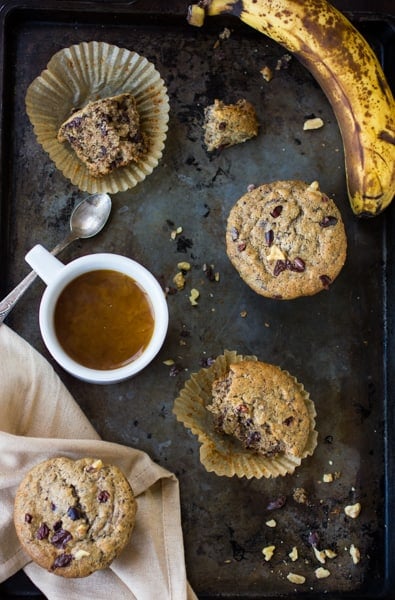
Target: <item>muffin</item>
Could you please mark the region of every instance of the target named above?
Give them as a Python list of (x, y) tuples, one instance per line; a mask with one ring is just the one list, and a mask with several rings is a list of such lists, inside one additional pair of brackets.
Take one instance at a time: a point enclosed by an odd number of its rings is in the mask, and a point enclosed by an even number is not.
[(274, 365), (258, 361), (257, 357), (239, 355), (234, 351), (225, 351), (223, 355), (217, 357), (212, 365), (193, 374), (186, 382), (175, 402), (173, 411), (180, 422), (197, 436), (200, 444), (200, 460), (206, 469), (222, 476), (234, 476), (252, 478), (284, 476), (293, 472), (307, 456), (312, 455), (317, 444), (317, 433), (315, 429), (315, 407), (303, 385), (287, 372)]
[(234, 104), (225, 104), (216, 98), (213, 104), (205, 108), (204, 115), (204, 142), (209, 152), (242, 143), (253, 137), (257, 136), (259, 125), (255, 109), (251, 103), (244, 99), (240, 99)]
[(86, 458), (75, 460), (63, 457), (58, 457), (39, 463), (28, 472), (17, 489), (14, 506), (14, 521), (17, 534), (22, 547), (32, 560), (45, 569), (57, 575), (69, 578), (84, 577), (98, 570), (108, 567), (124, 548), (130, 539), (134, 527), (136, 511), (136, 503), (133, 492), (126, 478), (119, 468), (114, 465), (104, 465), (100, 459)]
[[(92, 41), (79, 43), (60, 50), (51, 57), (46, 68), (29, 85), (26, 95), (26, 110), (38, 142), (62, 174), (81, 190), (91, 193), (115, 193), (132, 188), (145, 179), (159, 163), (163, 151), (167, 133), (170, 107), (166, 86), (158, 71), (150, 61), (133, 51), (103, 42)], [(88, 130), (83, 137), (85, 149), (77, 155), (81, 134), (75, 126), (75, 118), (79, 114), (87, 124), (88, 113), (91, 118)], [(104, 158), (99, 160), (95, 149), (109, 155), (109, 139), (115, 147), (115, 164), (110, 160), (108, 165)], [(108, 133), (108, 140), (96, 145), (102, 125)], [(69, 141), (65, 144), (62, 126), (66, 123), (70, 133)], [(116, 123), (108, 123), (106, 114), (109, 109), (115, 115)], [(120, 109), (118, 98), (125, 98), (125, 93), (128, 99), (127, 107)], [(125, 116), (134, 123), (132, 127), (120, 122)], [(103, 120), (95, 125), (94, 120), (102, 112)], [(90, 154), (93, 149), (95, 157), (93, 169)], [(133, 132), (136, 125), (138, 130), (136, 139)], [(86, 153), (89, 141), (90, 152)]]
[(303, 296), (313, 295), (323, 290), (327, 290), (341, 271), (346, 259), (347, 241), (345, 229), (340, 212), (334, 202), (325, 194), (320, 191), (317, 181), (310, 184), (296, 180), (277, 181), (259, 186), (246, 193), (235, 204), (228, 215), (226, 234), (226, 251), (231, 262), (241, 277), (256, 293), (271, 298), (288, 300)]
[(276, 366), (258, 361), (244, 361), (230, 365), (228, 372), (212, 383), (212, 403), (206, 407), (213, 414), (215, 427), (220, 433), (235, 436), (244, 448), (271, 457), (282, 453), (301, 458), (307, 442), (309, 431), (309, 415), (302, 390), (295, 386), (295, 380), (288, 374)]
[(123, 167), (132, 162), (137, 162), (147, 150), (148, 146), (147, 139), (141, 128), (139, 115), (134, 97), (129, 92), (114, 97), (101, 99), (94, 102), (89, 102), (84, 108), (73, 113), (61, 126), (58, 132), (57, 138), (60, 143), (68, 142), (79, 158), (86, 166), (92, 176), (99, 177), (106, 175), (116, 168)]

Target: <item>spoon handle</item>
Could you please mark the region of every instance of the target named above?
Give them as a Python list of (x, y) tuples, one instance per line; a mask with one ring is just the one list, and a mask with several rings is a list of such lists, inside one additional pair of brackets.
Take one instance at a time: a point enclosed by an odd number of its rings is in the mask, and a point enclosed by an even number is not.
[(37, 275), (35, 271), (31, 271), (0, 303), (0, 324), (3, 322), (16, 303), (19, 299), (24, 293), (35, 279)]
[[(4, 299), (0, 301), (0, 325), (1, 325), (9, 313), (37, 276), (36, 271), (31, 271)], [(68, 246), (73, 241), (78, 237), (71, 233), (50, 252), (54, 255), (56, 255)]]

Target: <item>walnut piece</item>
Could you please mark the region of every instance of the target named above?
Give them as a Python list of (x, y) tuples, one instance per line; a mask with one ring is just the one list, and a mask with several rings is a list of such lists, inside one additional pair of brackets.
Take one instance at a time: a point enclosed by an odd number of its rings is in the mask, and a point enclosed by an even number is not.
[(330, 576), (330, 571), (322, 567), (320, 567), (315, 570), (315, 572), (316, 578), (319, 579), (326, 578)]
[(261, 68), (260, 72), (263, 78), (266, 82), (270, 82), (272, 80), (273, 76), (273, 72), (271, 68), (269, 66), (265, 65), (265, 66)]
[(344, 508), (344, 511), (347, 516), (354, 519), (358, 517), (361, 511), (361, 504), (358, 502), (353, 505), (349, 505)]
[(360, 552), (358, 548), (353, 544), (351, 544), (350, 549), (349, 551), (352, 558), (354, 564), (358, 564), (360, 560)]
[(312, 119), (308, 119), (304, 122), (303, 129), (305, 131), (318, 129), (323, 127), (324, 123), (322, 119), (320, 118), (310, 118)]
[(262, 554), (263, 554), (266, 561), (268, 561), (272, 559), (274, 553), (275, 547), (273, 544), (262, 549)]
[(296, 547), (297, 546), (294, 546), (291, 551), (288, 555), (293, 562), (295, 562), (298, 558), (298, 551)]
[(290, 572), (287, 576), (287, 579), (292, 583), (300, 585), (301, 584), (305, 583), (306, 579), (304, 576)]
[(267, 527), (273, 528), (277, 526), (277, 522), (273, 519), (270, 520), (265, 523)]

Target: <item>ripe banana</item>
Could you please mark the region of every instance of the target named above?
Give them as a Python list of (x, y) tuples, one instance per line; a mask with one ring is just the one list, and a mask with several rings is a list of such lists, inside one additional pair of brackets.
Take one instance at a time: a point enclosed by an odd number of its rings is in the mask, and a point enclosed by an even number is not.
[(355, 215), (366, 217), (378, 215), (390, 204), (395, 194), (395, 101), (378, 59), (366, 40), (343, 14), (325, 0), (202, 0), (197, 4), (189, 7), (188, 20), (190, 24), (198, 26), (203, 24), (205, 15), (232, 14), (280, 44), (297, 57), (319, 83), (334, 111), (342, 137), (344, 149), (347, 186), (351, 207)]

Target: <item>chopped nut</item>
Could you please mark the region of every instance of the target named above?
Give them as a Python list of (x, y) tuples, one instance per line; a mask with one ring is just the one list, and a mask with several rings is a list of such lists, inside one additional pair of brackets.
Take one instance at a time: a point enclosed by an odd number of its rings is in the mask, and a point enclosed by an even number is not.
[(266, 258), (270, 261), (275, 260), (285, 260), (286, 258), (285, 254), (281, 251), (281, 249), (274, 245), (272, 245), (268, 254)]
[(171, 232), (171, 239), (173, 239), (174, 240), (177, 236), (178, 235), (182, 233), (183, 230), (184, 229), (180, 226)]
[(163, 364), (167, 366), (171, 366), (175, 364), (175, 361), (172, 359), (168, 359), (164, 361), (163, 360)]
[(296, 547), (297, 546), (294, 546), (291, 551), (288, 555), (293, 562), (295, 562), (298, 558), (298, 551)]
[(244, 310), (240, 312), (240, 315), (243, 319), (244, 318), (247, 316), (247, 312), (248, 311)]
[(273, 72), (271, 68), (269, 66), (265, 65), (260, 71), (264, 80), (268, 82), (270, 82), (273, 77)]
[(334, 481), (340, 478), (341, 474), (341, 473), (337, 471), (333, 473), (327, 473), (323, 475), (323, 482), (325, 483), (329, 483)]
[(309, 191), (318, 191), (319, 189), (319, 183), (317, 181), (313, 181), (307, 189)]
[(304, 576), (300, 575), (291, 572), (287, 575), (287, 579), (292, 583), (297, 584), (301, 584), (305, 583), (306, 579)]
[(354, 564), (358, 564), (360, 560), (360, 552), (358, 548), (353, 544), (351, 544), (350, 549), (349, 551), (352, 558)]
[(180, 270), (173, 278), (173, 282), (179, 290), (183, 289), (185, 287), (185, 283), (186, 281), (184, 276), (182, 272)]
[(197, 27), (201, 27), (204, 23), (205, 13), (205, 9), (197, 4), (189, 5), (188, 10), (187, 20), (190, 25)]
[(324, 568), (320, 567), (315, 570), (315, 572), (316, 578), (319, 579), (326, 578), (330, 576), (330, 571)]
[(91, 472), (101, 469), (103, 467), (103, 463), (101, 459), (97, 459), (88, 467), (87, 468), (88, 471)]
[(326, 556), (325, 551), (322, 551), (318, 550), (316, 546), (313, 546), (313, 550), (315, 555), (317, 559), (321, 564), (325, 564), (326, 558)]
[(293, 495), (293, 499), (298, 503), (303, 504), (307, 503), (308, 498), (306, 490), (303, 488), (299, 488), (299, 487), (294, 489)]
[(270, 520), (265, 523), (267, 527), (273, 528), (277, 526), (277, 522), (273, 519)]
[(324, 123), (322, 119), (318, 117), (319, 118), (314, 118), (308, 119), (304, 122), (303, 129), (304, 131), (309, 130), (313, 130), (318, 129), (323, 127)]
[(90, 553), (82, 549), (78, 549), (73, 555), (75, 560), (79, 560), (84, 557), (90, 555)]
[(292, 57), (290, 54), (286, 53), (278, 60), (276, 66), (276, 70), (287, 69), (288, 67), (288, 63), (291, 61)]
[(197, 299), (198, 299), (200, 295), (199, 291), (195, 288), (192, 288), (191, 291), (189, 298), (190, 302), (192, 306), (196, 306), (198, 304)]
[(229, 38), (231, 34), (231, 32), (226, 26), (223, 31), (219, 34), (219, 38), (222, 40), (226, 39), (230, 39)]
[(87, 523), (83, 523), (85, 524), (80, 524), (76, 529), (76, 531), (77, 535), (82, 537), (87, 533), (88, 527)]
[(307, 189), (306, 191), (309, 198), (309, 199), (316, 200), (316, 201), (321, 200), (323, 196), (319, 188), (319, 184), (317, 181), (313, 181)]
[(273, 544), (262, 549), (262, 554), (263, 554), (266, 561), (269, 561), (272, 557), (274, 553), (275, 547)]
[(354, 519), (358, 517), (361, 511), (361, 503), (357, 503), (353, 505), (349, 505), (344, 508), (344, 511), (347, 516)]
[(337, 553), (330, 549), (325, 549), (324, 551), (327, 558), (332, 559), (336, 557), (337, 555)]
[(177, 264), (177, 267), (179, 270), (188, 271), (192, 268), (191, 267), (190, 263), (186, 261), (182, 261)]

